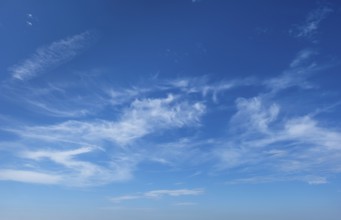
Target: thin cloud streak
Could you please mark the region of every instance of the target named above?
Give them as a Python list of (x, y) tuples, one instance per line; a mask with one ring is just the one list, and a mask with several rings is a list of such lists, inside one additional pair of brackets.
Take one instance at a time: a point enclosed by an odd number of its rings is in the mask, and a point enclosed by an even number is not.
[(59, 175), (57, 175), (45, 173), (34, 171), (23, 170), (9, 169), (0, 169), (0, 180), (7, 181), (12, 181), (28, 183), (43, 184), (58, 184), (62, 181), (62, 177)]
[(190, 103), (176, 99), (176, 97), (169, 95), (168, 97), (159, 99), (151, 99), (135, 100), (130, 107), (123, 111), (122, 115), (120, 120), (116, 121), (99, 120), (91, 122), (73, 121), (67, 121), (60, 124), (49, 126), (37, 126), (10, 130), (23, 137), (39, 139), (47, 141), (60, 141), (84, 144), (82, 143), (97, 144), (106, 141), (113, 141), (121, 145), (127, 144), (139, 138), (162, 129), (179, 128), (187, 126), (194, 126), (198, 124), (201, 116), (205, 113), (205, 107), (201, 102)]
[(329, 14), (334, 11), (329, 7), (327, 6), (322, 6), (310, 12), (306, 18), (304, 23), (299, 25), (295, 25), (297, 26), (289, 31), (294, 37), (298, 38), (302, 38), (306, 39), (311, 40), (314, 42), (317, 42), (314, 38), (318, 31), (320, 24), (327, 16)]
[(269, 92), (264, 94), (264, 96), (275, 96), (279, 92), (285, 90), (289, 88), (296, 87), (303, 89), (311, 89), (315, 87), (315, 86), (307, 80), (314, 73), (316, 73), (321, 70), (321, 66), (317, 65), (312, 58), (318, 54), (315, 50), (309, 49), (305, 49), (300, 51), (299, 51), (295, 57), (291, 62), (288, 69), (287, 69), (277, 76), (269, 79), (265, 79), (262, 84), (271, 90)]
[(180, 189), (172, 190), (166, 189), (168, 190), (154, 190), (143, 193), (141, 193), (133, 195), (127, 195), (109, 198), (111, 199), (109, 200), (115, 203), (119, 203), (130, 200), (145, 199), (159, 199), (166, 196), (172, 197), (189, 196), (196, 196), (200, 195), (204, 193), (204, 189)]
[(47, 160), (53, 162), (60, 167), (58, 174), (59, 178), (57, 183), (59, 184), (71, 186), (83, 186), (100, 185), (112, 182), (116, 182), (129, 180), (132, 176), (131, 173), (134, 168), (134, 164), (126, 160), (118, 158), (116, 160), (112, 160), (106, 167), (97, 165), (97, 164), (77, 159), (76, 157), (83, 154), (91, 153), (99, 148), (94, 147), (82, 147), (76, 149), (60, 151), (62, 150), (49, 150), (27, 151), (20, 152), (18, 156), (23, 158), (42, 163), (42, 164)]
[(10, 73), (13, 78), (20, 80), (26, 80), (34, 77), (39, 74), (52, 69), (58, 66), (71, 60), (89, 46), (93, 40), (94, 36), (92, 32), (87, 31), (80, 34), (54, 42), (48, 46), (37, 49), (36, 52), (27, 59), (20, 63), (9, 68)]

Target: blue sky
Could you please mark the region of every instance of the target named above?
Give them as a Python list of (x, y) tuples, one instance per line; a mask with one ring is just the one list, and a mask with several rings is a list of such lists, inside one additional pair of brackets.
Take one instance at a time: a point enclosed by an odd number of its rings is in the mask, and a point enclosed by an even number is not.
[(115, 1), (95, 0), (77, 1), (24, 1), (14, 0), (0, 2), (0, 89), (0, 219), (8, 220), (67, 219), (103, 220), (116, 219), (132, 220), (137, 219), (187, 219), (280, 220), (290, 219), (337, 220), (341, 214), (341, 122), (340, 77), (341, 47), (341, 6), (339, 1), (264, 1), (177, 0)]

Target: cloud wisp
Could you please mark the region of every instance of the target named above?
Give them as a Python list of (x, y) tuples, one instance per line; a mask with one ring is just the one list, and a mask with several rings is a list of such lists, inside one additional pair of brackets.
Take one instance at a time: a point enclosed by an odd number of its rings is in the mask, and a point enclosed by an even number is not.
[[(281, 107), (277, 104), (256, 97), (256, 98), (237, 100), (237, 111), (230, 121), (230, 127), (233, 128), (231, 138), (221, 147), (217, 148), (217, 156), (221, 162), (218, 169), (227, 170), (225, 169), (243, 170), (247, 167), (249, 174), (242, 172), (244, 176), (252, 176), (246, 178), (236, 179), (229, 182), (244, 183), (283, 181), (302, 181), (312, 184), (322, 184), (328, 182), (326, 178), (333, 173), (339, 173), (341, 169), (339, 162), (341, 159), (341, 149), (339, 145), (341, 138), (341, 132), (336, 129), (321, 126), (317, 120), (307, 115), (303, 116), (288, 118), (282, 118), (280, 112)], [(267, 176), (254, 177), (254, 173), (267, 173)], [(275, 178), (271, 175), (278, 174)]]
[(139, 193), (134, 195), (126, 195), (115, 197), (111, 197), (110, 200), (111, 201), (115, 203), (120, 203), (125, 201), (141, 199), (160, 199), (163, 197), (171, 197), (190, 196), (196, 196), (200, 195), (204, 193), (204, 189), (177, 189), (173, 190), (166, 189), (168, 190), (156, 190), (148, 191), (143, 193)]
[(309, 77), (314, 73), (318, 72), (322, 68), (313, 61), (313, 57), (314, 57), (318, 54), (315, 50), (309, 49), (305, 49), (298, 52), (296, 56), (291, 62), (288, 69), (287, 69), (277, 76), (263, 81), (264, 85), (272, 91), (266, 95), (275, 95), (279, 92), (293, 87), (298, 87), (304, 89), (309, 89), (314, 88), (314, 85), (308, 81)]
[(90, 122), (76, 121), (67, 121), (59, 124), (48, 126), (40, 126), (28, 127), (23, 129), (11, 130), (21, 136), (29, 138), (33, 138), (48, 141), (58, 141), (76, 143), (100, 144), (104, 141), (113, 141), (120, 145), (125, 145), (148, 134), (156, 132), (161, 129), (179, 128), (189, 126), (194, 126), (198, 124), (201, 116), (205, 113), (205, 105), (199, 102), (190, 103), (186, 101), (177, 100), (173, 95), (169, 95), (165, 98), (136, 100), (132, 102), (130, 107), (126, 108), (118, 121), (98, 120)]
[(39, 74), (52, 69), (58, 66), (71, 60), (89, 46), (93, 41), (95, 36), (92, 32), (87, 31), (80, 34), (57, 41), (54, 42), (47, 46), (37, 49), (35, 53), (20, 63), (13, 66), (9, 68), (10, 73), (13, 78), (20, 80), (26, 80), (34, 77)]
[(297, 38), (301, 38), (311, 40), (315, 43), (315, 37), (318, 31), (318, 29), (322, 21), (333, 11), (330, 7), (326, 6), (322, 6), (310, 12), (307, 16), (304, 23), (297, 25), (292, 29), (291, 28), (290, 32), (293, 36)]
[(76, 158), (84, 154), (92, 153), (99, 149), (94, 147), (82, 147), (77, 149), (67, 150), (26, 150), (18, 153), (18, 156), (26, 160), (27, 163), (32, 164), (30, 167), (35, 168), (35, 164), (45, 165), (49, 164), (50, 168), (48, 171), (40, 170), (39, 172), (30, 170), (26, 166), (26, 170), (14, 169), (1, 171), (0, 179), (5, 180), (25, 182), (30, 183), (53, 184), (59, 184), (80, 187), (105, 184), (107, 183), (127, 180), (132, 177), (131, 173), (134, 165), (127, 161), (118, 159), (108, 162), (106, 166), (99, 165), (93, 162), (84, 161)]
[(60, 184), (62, 180), (62, 176), (58, 175), (54, 175), (52, 174), (34, 171), (23, 170), (9, 169), (0, 169), (0, 180), (5, 181), (13, 181), (26, 183), (43, 184)]
[[(175, 79), (153, 79), (149, 86), (144, 84), (120, 89), (107, 86), (93, 87), (91, 83), (85, 82), (75, 85), (49, 84), (44, 88), (27, 88), (19, 91), (31, 91), (32, 96), (25, 97), (28, 101), (41, 106), (41, 111), (54, 112), (43, 101), (53, 96), (53, 103), (64, 103), (63, 110), (55, 113), (69, 118), (54, 118), (49, 123), (33, 121), (25, 124), (5, 122), (0, 131), (12, 134), (12, 145), (18, 146), (12, 155), (22, 164), (5, 164), (0, 180), (79, 186), (93, 186), (132, 179), (142, 163), (156, 163), (165, 167), (181, 170), (186, 167), (192, 179), (201, 178), (211, 172), (216, 172), (223, 176), (229, 171), (235, 175), (231, 182), (240, 183), (283, 181), (304, 181), (310, 184), (327, 184), (329, 176), (340, 172), (341, 151), (339, 146), (341, 133), (338, 127), (328, 127), (313, 114), (320, 107), (317, 103), (311, 111), (301, 110), (300, 104), (291, 103), (290, 109), (283, 103), (281, 95), (294, 88), (297, 93), (308, 94), (321, 88), (310, 82), (310, 77), (324, 69), (314, 61), (318, 53), (310, 48), (298, 52), (292, 61), (288, 63), (288, 68), (276, 76), (263, 79), (250, 78), (213, 81), (207, 77), (187, 77)], [(123, 201), (144, 198), (154, 198), (181, 195), (188, 191), (155, 190), (149, 192), (123, 196), (112, 200)], [(90, 117), (78, 117), (82, 109), (91, 110), (77, 102), (85, 102), (100, 105), (98, 112)], [(76, 101), (64, 102), (65, 98), (69, 96), (69, 90), (78, 94)], [(249, 89), (257, 93), (251, 95), (242, 91)], [(200, 175), (193, 175), (193, 170), (200, 170)], [(29, 167), (21, 166), (28, 162)], [(32, 181), (36, 175), (38, 181)], [(19, 174), (26, 178), (19, 179)], [(275, 181), (274, 173), (278, 174)]]

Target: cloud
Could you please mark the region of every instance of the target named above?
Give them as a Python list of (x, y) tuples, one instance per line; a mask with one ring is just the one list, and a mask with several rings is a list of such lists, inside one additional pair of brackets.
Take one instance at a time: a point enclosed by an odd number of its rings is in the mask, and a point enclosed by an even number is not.
[(30, 100), (27, 100), (27, 103), (32, 105), (34, 108), (38, 108), (40, 110), (37, 110), (37, 111), (45, 113), (47, 115), (58, 117), (62, 117), (73, 118), (83, 117), (89, 115), (91, 115), (92, 112), (90, 110), (83, 108), (78, 109), (74, 109), (74, 107), (68, 108), (66, 106), (60, 107), (55, 105), (57, 104), (55, 102), (54, 105), (47, 102), (42, 102)]
[(261, 176), (255, 176), (246, 178), (234, 179), (226, 182), (226, 184), (234, 185), (237, 184), (260, 184), (278, 182), (287, 182), (298, 181), (302, 181), (306, 182), (311, 185), (317, 185), (326, 184), (328, 183), (327, 178), (319, 176), (303, 176), (281, 175), (275, 174), (277, 175)]
[(111, 202), (118, 203), (129, 200), (144, 199), (159, 199), (166, 196), (172, 197), (189, 196), (195, 196), (200, 195), (204, 193), (204, 189), (180, 189), (172, 190), (166, 189), (168, 190), (154, 190), (143, 193), (141, 193), (134, 195), (127, 195), (115, 197), (110, 198)]
[(315, 50), (309, 49), (305, 49), (298, 52), (296, 56), (291, 62), (288, 69), (287, 69), (281, 74), (275, 77), (269, 79), (265, 79), (262, 84), (271, 90), (270, 92), (265, 94), (266, 95), (271, 96), (275, 95), (279, 92), (285, 90), (289, 88), (296, 87), (303, 89), (311, 89), (315, 87), (313, 84), (308, 81), (308, 79), (312, 74), (317, 72), (324, 68), (318, 65), (311, 59), (318, 54)]
[(203, 193), (203, 190), (201, 189), (191, 189), (193, 190), (185, 189), (182, 189), (178, 190), (158, 190), (150, 191), (145, 193), (144, 196), (150, 198), (159, 198), (165, 196), (171, 196), (173, 197), (191, 195), (199, 195)]
[[(244, 130), (251, 130), (261, 132), (268, 132), (268, 125), (276, 119), (279, 113), (279, 106), (275, 104), (268, 106), (263, 106), (262, 101), (260, 97), (256, 97), (251, 99), (239, 98), (236, 101), (236, 105), (238, 110), (236, 114), (232, 117), (231, 122), (239, 127), (243, 127)], [(234, 128), (237, 126), (233, 126)]]
[(167, 130), (173, 128), (179, 128), (187, 126), (192, 126), (198, 124), (201, 116), (205, 113), (205, 107), (201, 102), (190, 103), (183, 101), (178, 101), (176, 97), (169, 95), (165, 98), (155, 99), (148, 99), (136, 100), (131, 103), (130, 107), (124, 110), (119, 120), (117, 121), (98, 120), (90, 122), (74, 121), (67, 121), (59, 124), (48, 126), (37, 126), (14, 130), (10, 130), (21, 136), (31, 138), (41, 139), (47, 141), (59, 141), (82, 144), (86, 143), (97, 144), (103, 141), (113, 141), (120, 145), (124, 145), (144, 136), (163, 129)]
[(215, 143), (213, 154), (220, 162), (215, 166), (220, 172), (227, 169), (235, 174), (235, 179), (228, 181), (235, 184), (248, 183), (264, 183), (278, 181), (303, 181), (311, 184), (326, 183), (328, 175), (332, 175), (341, 172), (339, 164), (341, 157), (341, 150), (339, 146), (341, 134), (337, 127), (335, 128), (325, 126), (316, 119), (314, 112), (301, 115), (296, 110), (292, 116), (288, 111), (287, 107), (279, 104), (282, 98), (279, 93), (292, 87), (304, 89), (318, 88), (311, 84), (308, 80), (312, 73), (324, 70), (312, 60), (318, 52), (310, 49), (305, 49), (298, 52), (288, 68), (281, 74), (270, 79), (265, 79), (262, 84), (271, 90), (261, 92), (253, 98), (237, 98), (235, 102), (236, 110), (229, 123), (228, 139), (222, 139)]
[(41, 73), (45, 72), (71, 60), (85, 49), (90, 45), (94, 38), (94, 33), (87, 31), (80, 34), (57, 41), (47, 46), (37, 49), (36, 52), (27, 59), (20, 63), (9, 68), (10, 73), (13, 78), (20, 80), (24, 80), (32, 78), (36, 76)]
[(26, 183), (47, 184), (57, 184), (61, 182), (62, 178), (60, 175), (56, 175), (45, 173), (38, 172), (34, 171), (21, 170), (9, 169), (0, 169), (0, 180), (11, 181), (22, 182)]
[(290, 32), (293, 36), (299, 38), (303, 38), (311, 40), (314, 40), (315, 35), (316, 35), (321, 22), (326, 18), (328, 14), (329, 14), (333, 11), (330, 7), (324, 6), (322, 6), (310, 12), (306, 18), (305, 22), (302, 24), (294, 26), (296, 27), (292, 29), (291, 28)]
[(107, 89), (106, 93), (109, 95), (110, 99), (109, 101), (111, 105), (115, 106), (125, 104), (130, 102), (140, 97), (141, 95), (146, 94), (149, 92), (152, 92), (153, 90), (152, 88), (136, 87), (132, 87), (134, 88), (122, 89), (111, 89), (113, 88)]
[[(276, 176), (252, 176), (254, 177), (243, 178), (230, 180), (225, 182), (227, 184), (233, 185), (238, 184), (259, 184), (275, 182), (283, 181), (287, 181), (288, 179), (282, 177)], [(291, 178), (290, 180), (292, 180)]]
[(229, 90), (235, 89), (239, 87), (256, 85), (260, 83), (254, 78), (235, 79), (227, 81), (223, 80), (219, 82), (210, 82), (208, 78), (205, 76), (203, 77), (185, 78), (181, 78), (165, 81), (164, 84), (165, 88), (172, 88), (172, 89), (176, 88), (188, 94), (194, 94), (198, 93), (205, 97), (211, 97), (214, 102), (217, 103), (219, 94), (221, 94)]
[[(301, 105), (286, 105), (281, 95), (289, 88), (298, 87), (297, 94), (312, 92), (313, 87), (308, 80), (312, 73), (324, 70), (313, 61), (317, 52), (309, 48), (298, 52), (285, 71), (274, 77), (262, 79), (238, 79), (214, 81), (208, 77), (188, 77), (168, 80), (157, 79), (132, 86), (117, 88), (103, 84), (97, 86), (88, 82), (77, 83), (77, 85), (50, 83), (45, 87), (34, 88), (27, 84), (14, 81), (13, 85), (19, 84), (24, 87), (17, 88), (16, 96), (6, 95), (15, 100), (22, 94), (30, 94), (23, 98), (33, 105), (37, 106), (49, 116), (52, 114), (70, 118), (54, 118), (50, 121), (11, 122), (10, 118), (6, 116), (2, 120), (1, 132), (10, 133), (9, 139), (6, 143), (0, 142), (0, 150), (8, 149), (8, 146), (15, 146), (7, 153), (14, 157), (13, 162), (2, 162), (4, 167), (10, 167), (14, 170), (58, 176), (58, 180), (45, 183), (72, 186), (91, 186), (132, 179), (141, 166), (146, 163), (161, 165), (156, 169), (184, 171), (186, 176), (195, 178), (198, 173), (203, 176), (209, 173), (230, 174), (234, 177), (230, 182), (243, 183), (282, 181), (304, 181), (308, 183), (321, 183), (330, 176), (341, 171), (340, 131), (338, 127), (328, 126), (328, 119), (325, 121), (310, 112), (303, 112)], [(156, 190), (113, 198), (114, 202), (142, 199), (170, 197), (195, 194), (200, 192), (183, 190)], [(97, 114), (84, 113), (87, 117), (79, 117), (83, 109), (93, 112), (91, 106), (100, 106)], [(249, 89), (259, 94), (248, 93)], [(237, 97), (236, 92), (245, 96)], [(318, 102), (314, 107), (320, 107)], [(29, 108), (25, 105), (23, 111)], [(19, 178), (10, 178), (15, 181)]]
[(76, 159), (77, 156), (84, 154), (90, 153), (94, 151), (99, 148), (91, 147), (82, 147), (76, 149), (60, 151), (62, 150), (48, 150), (26, 151), (20, 152), (19, 155), (20, 157), (38, 162), (40, 164), (44, 164), (44, 160), (48, 160), (53, 162), (58, 165), (58, 172), (59, 178), (58, 184), (73, 186), (81, 186), (98, 185), (105, 184), (111, 182), (124, 181), (130, 179), (134, 164), (124, 160), (114, 160), (105, 167), (89, 162)]
[[(304, 181), (310, 184), (326, 183), (326, 177), (314, 178), (321, 173), (325, 174), (337, 173), (341, 172), (341, 168), (339, 162), (341, 159), (341, 149), (339, 143), (341, 143), (341, 133), (333, 128), (320, 126), (318, 121), (308, 116), (282, 118), (278, 110), (281, 107), (270, 103), (257, 97), (248, 100), (242, 99), (242, 105), (237, 101), (237, 111), (230, 122), (232, 127), (241, 128), (238, 130), (234, 129), (232, 134), (225, 144), (221, 144), (216, 150), (216, 156), (221, 162), (218, 169), (234, 169), (234, 171), (243, 170), (247, 169), (251, 173), (268, 173), (271, 177), (246, 177), (230, 181), (233, 183), (252, 183), (295, 180)], [(275, 173), (279, 174), (275, 178), (270, 175)]]
[[(120, 117), (113, 121), (106, 120), (80, 121), (71, 120), (54, 125), (28, 126), (14, 128), (10, 128), (6, 131), (14, 132), (20, 137), (17, 143), (22, 143), (21, 148), (30, 148), (30, 150), (22, 150), (14, 155), (27, 163), (32, 163), (38, 167), (46, 167), (44, 172), (53, 173), (58, 173), (61, 177), (59, 184), (63, 185), (80, 186), (99, 185), (112, 182), (123, 181), (131, 179), (136, 166), (142, 161), (164, 162), (166, 165), (168, 161), (158, 157), (159, 153), (149, 152), (152, 147), (148, 148), (136, 148), (134, 141), (140, 139), (149, 134), (157, 134), (165, 130), (174, 129), (192, 126), (197, 127), (200, 123), (201, 117), (205, 112), (205, 106), (200, 102), (191, 102), (170, 94), (164, 98), (135, 99), (128, 107), (123, 108)], [(96, 159), (93, 161), (78, 159), (85, 154), (105, 156), (106, 161), (100, 164), (96, 163)], [(98, 149), (110, 149), (108, 155)], [(85, 145), (89, 147), (76, 147), (80, 145)], [(99, 148), (94, 146), (104, 146), (104, 148)], [(33, 165), (32, 170), (37, 169)], [(15, 165), (19, 169), (22, 167)], [(54, 150), (50, 149), (54, 146)]]
[(142, 197), (140, 196), (127, 195), (123, 196), (115, 197), (110, 198), (110, 201), (114, 203), (120, 203), (126, 201), (139, 199)]
[(307, 178), (307, 182), (312, 185), (319, 185), (328, 183), (327, 179), (325, 177), (315, 176), (310, 176), (308, 177)]
[(299, 117), (288, 120), (285, 124), (285, 128), (284, 133), (288, 138), (298, 139), (302, 141), (309, 142), (316, 145), (321, 146), (328, 150), (340, 150), (341, 148), (339, 144), (341, 140), (341, 133), (337, 131), (319, 126), (317, 121), (313, 119), (309, 116), (302, 116), (304, 117)]
[(74, 82), (49, 82), (45, 84), (32, 86), (32, 84), (15, 81), (10, 81), (12, 82), (0, 84), (2, 92), (0, 96), (11, 102), (21, 106), (21, 108), (34, 113), (43, 114), (50, 117), (69, 118), (81, 118), (93, 115), (109, 105), (110, 105), (109, 97), (102, 92), (100, 86), (102, 85), (91, 85), (91, 89), (89, 90), (90, 85), (86, 82), (72, 81)]
[(317, 52), (311, 49), (304, 49), (300, 51), (299, 51), (294, 59), (290, 64), (290, 67), (293, 68), (300, 67), (309, 64), (308, 62), (310, 61), (313, 56), (317, 54)]

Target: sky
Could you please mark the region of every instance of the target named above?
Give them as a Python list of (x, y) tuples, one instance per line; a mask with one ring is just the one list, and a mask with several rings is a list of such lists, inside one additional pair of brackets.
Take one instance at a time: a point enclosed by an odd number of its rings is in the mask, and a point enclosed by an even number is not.
[(285, 220), (289, 219), (338, 220), (341, 213), (341, 43), (341, 1), (205, 0), (76, 0), (71, 1), (15, 0), (0, 0), (0, 219), (7, 220), (78, 220), (136, 220), (182, 220), (186, 219), (211, 220)]

